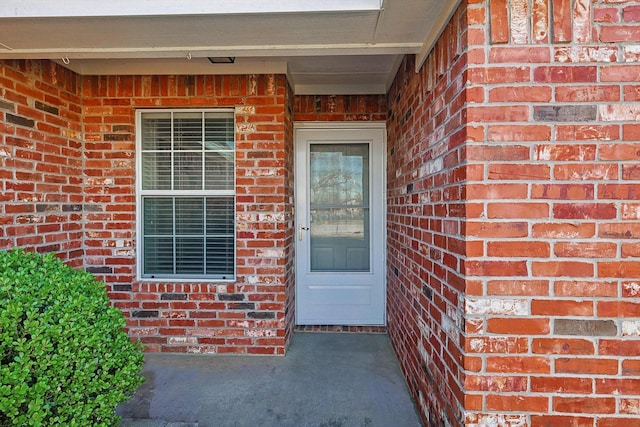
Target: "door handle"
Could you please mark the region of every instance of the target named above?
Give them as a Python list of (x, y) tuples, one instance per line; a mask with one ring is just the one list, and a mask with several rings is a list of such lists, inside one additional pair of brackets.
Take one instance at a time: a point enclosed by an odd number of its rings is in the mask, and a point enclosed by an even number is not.
[(305, 227), (301, 225), (299, 225), (299, 231), (298, 236), (299, 240), (302, 240), (303, 236), (303, 231), (308, 231), (309, 229), (309, 227)]

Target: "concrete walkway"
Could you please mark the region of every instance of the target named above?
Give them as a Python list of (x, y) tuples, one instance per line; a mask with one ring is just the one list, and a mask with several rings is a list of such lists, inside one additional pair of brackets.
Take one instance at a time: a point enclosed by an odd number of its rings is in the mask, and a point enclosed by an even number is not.
[(147, 379), (132, 399), (119, 407), (118, 412), (123, 418), (122, 427), (225, 427), (229, 426), (292, 427), (358, 427), (421, 426), (420, 422), (388, 337), (383, 334), (295, 333), (286, 357), (147, 354), (143, 374)]

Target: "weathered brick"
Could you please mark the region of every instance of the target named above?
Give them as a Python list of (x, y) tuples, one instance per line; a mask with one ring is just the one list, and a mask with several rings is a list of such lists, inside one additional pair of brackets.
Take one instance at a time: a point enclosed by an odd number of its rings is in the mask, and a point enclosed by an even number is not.
[(556, 319), (554, 323), (554, 334), (561, 335), (584, 336), (616, 336), (618, 330), (615, 322), (611, 320), (563, 319)]
[(160, 299), (163, 300), (173, 301), (178, 300), (186, 300), (188, 297), (186, 293), (163, 293), (160, 295)]
[(60, 108), (49, 105), (43, 103), (39, 101), (35, 101), (35, 108), (42, 111), (55, 115), (59, 115), (59, 109)]
[(14, 112), (15, 110), (15, 104), (12, 103), (4, 100), (0, 100), (0, 109), (9, 111)]
[(113, 272), (113, 268), (108, 266), (90, 266), (86, 268), (86, 271), (93, 274), (112, 274)]
[(550, 122), (577, 122), (592, 121), (596, 119), (597, 113), (597, 107), (594, 105), (569, 105), (565, 106), (538, 106), (534, 107), (534, 119), (537, 121)]
[(5, 113), (6, 120), (9, 124), (10, 123), (20, 126), (32, 128), (35, 126), (35, 120), (20, 116), (9, 113)]
[(131, 317), (136, 318), (155, 318), (159, 317), (159, 312), (156, 310), (136, 310), (131, 312)]

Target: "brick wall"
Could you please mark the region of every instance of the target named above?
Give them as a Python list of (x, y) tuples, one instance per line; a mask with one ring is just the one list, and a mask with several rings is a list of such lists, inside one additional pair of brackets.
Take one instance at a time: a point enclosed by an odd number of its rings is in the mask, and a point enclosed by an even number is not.
[[(86, 173), (85, 204), (93, 209), (87, 215), (85, 229), (85, 266), (108, 284), (110, 297), (128, 318), (129, 333), (147, 345), (147, 351), (217, 353), (283, 354), (293, 325), (293, 301), (284, 291), (293, 287), (292, 164), (291, 93), (284, 75), (247, 75), (243, 76), (142, 76), (84, 77), (82, 90), (86, 148)], [(135, 282), (135, 108), (178, 108), (182, 107), (198, 108), (235, 107), (236, 133), (236, 195), (237, 280), (233, 283), (169, 283)]]
[[(72, 265), (85, 268), (106, 282), (111, 300), (127, 315), (130, 335), (141, 339), (150, 351), (283, 354), (293, 327), (293, 168), (292, 93), (283, 75), (215, 76), (159, 76), (81, 77), (49, 61), (2, 61), (0, 65), (0, 150), (2, 197), (0, 216), (0, 248), (23, 246), (42, 252), (55, 251)], [(178, 108), (182, 107), (202, 108), (235, 107), (237, 151), (237, 281), (232, 283), (139, 283), (135, 275), (135, 108)]]
[(465, 8), (457, 12), (420, 72), (415, 73), (414, 57), (405, 58), (388, 96), (389, 103), (387, 168), (388, 204), (387, 220), (388, 234), (387, 303), (388, 330), (410, 389), (426, 424), (430, 426), (453, 425), (463, 418), (464, 394), (463, 336), (464, 326), (463, 306), (465, 285), (462, 269), (467, 245), (463, 237), (465, 212), (464, 187), (467, 171), (465, 164), (465, 135), (463, 106), (475, 94), (464, 87), (463, 72), (466, 58), (461, 43), (467, 36)]
[(640, 164), (637, 45), (640, 40), (639, 1), (538, 1), (464, 1), (418, 75), (407, 61), (390, 94), (389, 238), (389, 330), (411, 387), (428, 426), (446, 421), (452, 425), (487, 426), (640, 426), (640, 367), (639, 217)]
[(339, 122), (348, 121), (382, 121), (386, 120), (387, 104), (385, 95), (297, 95), (294, 99), (294, 119), (296, 122), (313, 121), (335, 121)]
[(0, 249), (9, 249), (16, 246), (29, 247), (39, 252), (56, 252), (73, 266), (81, 266), (83, 253), (82, 238), (83, 204), (82, 191), (82, 143), (81, 100), (78, 94), (79, 80), (75, 74), (49, 61), (5, 61), (0, 62)]

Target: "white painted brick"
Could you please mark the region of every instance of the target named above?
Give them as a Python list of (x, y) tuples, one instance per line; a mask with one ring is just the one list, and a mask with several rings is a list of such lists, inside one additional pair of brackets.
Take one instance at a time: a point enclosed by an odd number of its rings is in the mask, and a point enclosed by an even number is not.
[(510, 26), (511, 32), (511, 37), (514, 44), (524, 44), (528, 43), (529, 25), (530, 21), (528, 11), (528, 0), (511, 0), (511, 11), (512, 21)]
[(454, 321), (449, 317), (444, 314), (441, 318), (441, 325), (442, 329), (449, 338), (458, 345), (460, 345), (460, 329), (456, 325)]
[(276, 334), (277, 335), (275, 330), (259, 330), (251, 329), (253, 330), (248, 330), (245, 332), (245, 336), (250, 337), (276, 337)]
[(599, 116), (602, 121), (640, 121), (640, 104), (607, 104), (607, 105), (598, 105), (599, 112)]
[(283, 258), (284, 256), (284, 249), (261, 249), (256, 251), (256, 255), (259, 257), (270, 258)]
[(630, 296), (635, 297), (640, 296), (640, 282), (632, 282), (628, 283), (624, 283), (623, 286), (625, 290)]
[(484, 298), (478, 299), (468, 299), (465, 300), (465, 311), (467, 314), (478, 315), (521, 315), (525, 316), (530, 314), (529, 305), (527, 300), (513, 299), (488, 299)]
[(239, 133), (251, 133), (256, 132), (256, 124), (254, 123), (237, 123), (236, 126), (236, 132)]
[(623, 47), (624, 57), (624, 61), (627, 62), (640, 62), (640, 45), (629, 45)]
[(465, 427), (526, 427), (527, 425), (526, 415), (515, 415), (493, 414), (471, 414), (467, 413), (465, 417)]
[(250, 115), (255, 114), (256, 111), (255, 106), (237, 106), (235, 109), (235, 114), (240, 115)]
[(640, 336), (640, 321), (623, 321), (622, 324), (622, 335), (625, 336)]

